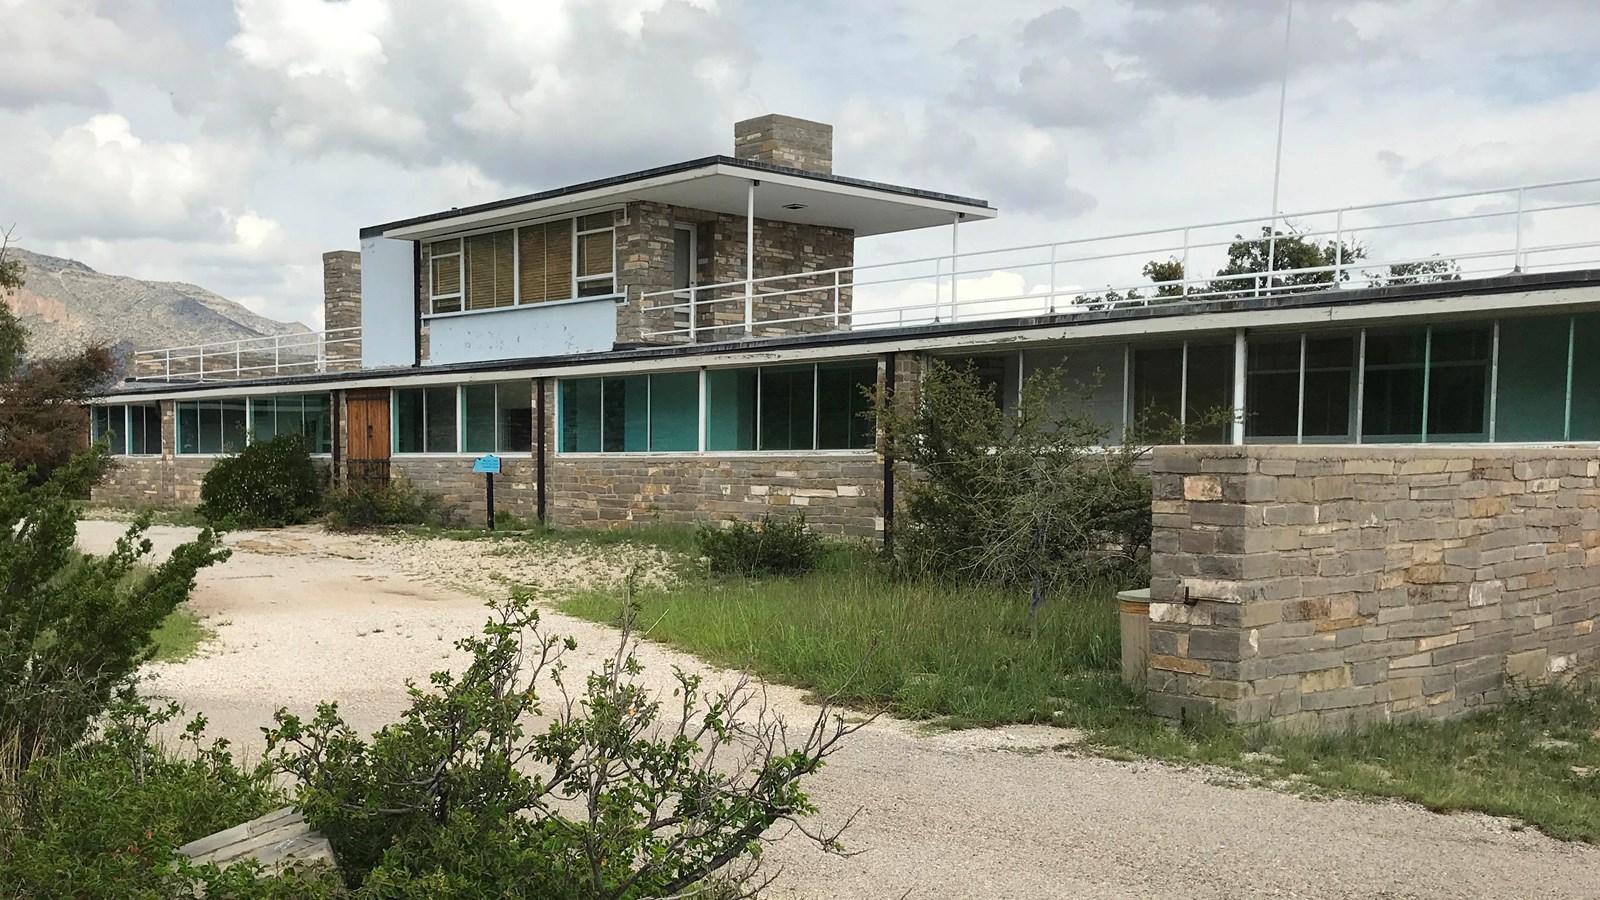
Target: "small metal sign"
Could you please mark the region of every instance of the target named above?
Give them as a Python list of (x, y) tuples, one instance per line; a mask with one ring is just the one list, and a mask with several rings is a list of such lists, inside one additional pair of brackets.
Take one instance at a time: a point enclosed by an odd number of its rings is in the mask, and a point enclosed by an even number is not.
[(501, 461), (499, 457), (492, 455), (487, 455), (475, 459), (473, 466), (473, 472), (477, 474), (497, 474), (501, 473)]

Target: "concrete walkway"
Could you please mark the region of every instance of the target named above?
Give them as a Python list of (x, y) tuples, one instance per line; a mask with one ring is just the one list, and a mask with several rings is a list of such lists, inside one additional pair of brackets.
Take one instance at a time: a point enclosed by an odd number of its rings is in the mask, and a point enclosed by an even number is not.
[[(1242, 898), (1566, 898), (1600, 896), (1600, 848), (1556, 841), (1485, 815), (1435, 815), (1405, 803), (1312, 802), (1263, 789), (1222, 786), (1198, 772), (1072, 755), (1073, 733), (1041, 726), (924, 735), (907, 723), (881, 719), (856, 735), (808, 786), (827, 824), (863, 810), (844, 842), (862, 855), (847, 859), (825, 856), (796, 840), (778, 840), (768, 857), (783, 868), (773, 896), (821, 898)], [(211, 719), (212, 733), (259, 752), (260, 730), (279, 704), (309, 714), (318, 700), (337, 700), (353, 726), (374, 729), (404, 707), (404, 681), (457, 662), (450, 642), (483, 624), (482, 592), (496, 588), (495, 568), (516, 568), (515, 579), (557, 590), (574, 582), (602, 582), (650, 559), (629, 558), (627, 550), (542, 550), (538, 560), (507, 561), (488, 542), (396, 541), (339, 537), (310, 529), (230, 536), (234, 558), (201, 574), (192, 604), (219, 636), (200, 657), (179, 665), (150, 667), (160, 690)], [(580, 642), (569, 667), (592, 665), (615, 647), (615, 630), (548, 611), (546, 625)], [(664, 684), (672, 665), (705, 669), (694, 657), (646, 644), (639, 654), (649, 676)], [(795, 691), (774, 686), (768, 700), (795, 725), (807, 724), (815, 710)], [(85, 522), (79, 540), (90, 551), (104, 552), (124, 526), (108, 522)], [(193, 529), (155, 528), (152, 535), (161, 550), (193, 534)], [(710, 669), (708, 683), (731, 675)]]

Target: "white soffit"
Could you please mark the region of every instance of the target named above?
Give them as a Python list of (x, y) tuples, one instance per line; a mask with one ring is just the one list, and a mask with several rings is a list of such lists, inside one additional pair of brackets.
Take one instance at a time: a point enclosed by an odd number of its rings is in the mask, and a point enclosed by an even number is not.
[(694, 209), (743, 216), (752, 180), (760, 182), (755, 191), (756, 218), (851, 229), (860, 237), (952, 224), (958, 214), (966, 221), (993, 219), (998, 210), (937, 198), (784, 174), (752, 171), (722, 164), (711, 164), (703, 167), (552, 198), (392, 228), (382, 233), (385, 237), (409, 240), (428, 239), (571, 214), (630, 200), (645, 200)]

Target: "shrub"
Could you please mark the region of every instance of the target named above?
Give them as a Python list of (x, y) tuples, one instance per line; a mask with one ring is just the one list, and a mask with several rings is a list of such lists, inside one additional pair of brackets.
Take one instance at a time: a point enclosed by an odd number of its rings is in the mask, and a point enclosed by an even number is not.
[(695, 541), (699, 554), (707, 559), (712, 574), (751, 577), (767, 575), (789, 576), (803, 574), (816, 568), (825, 548), (821, 538), (808, 530), (803, 516), (777, 520), (765, 515), (758, 523), (737, 520), (722, 528), (702, 524), (696, 528)]
[(952, 574), (1029, 590), (1036, 602), (1062, 586), (1100, 581), (1135, 582), (1147, 578), (1147, 555), (1151, 529), (1150, 483), (1134, 466), (1147, 447), (1132, 437), (1108, 446), (1113, 429), (1096, 421), (1086, 401), (1093, 388), (1065, 385), (1060, 372), (1039, 372), (1026, 380), (1016, 410), (1004, 410), (995, 402), (995, 389), (975, 372), (937, 362), (927, 371), (918, 391), (904, 402), (885, 403), (880, 393), (877, 406), (896, 461), (908, 467), (905, 527), (897, 533), (898, 561), (911, 571)]
[(3, 832), (11, 838), (0, 846), (0, 895), (28, 897), (107, 896), (180, 896), (174, 877), (175, 849), (183, 844), (256, 817), (287, 803), (287, 797), (273, 785), (269, 768), (240, 769), (222, 741), (203, 743), (204, 718), (196, 717), (180, 734), (181, 752), (169, 751), (153, 738), (153, 731), (172, 722), (180, 711), (176, 704), (154, 707), (141, 700), (127, 686), (110, 705), (99, 737), (81, 746), (34, 759), (21, 784), (22, 803)]
[[(795, 819), (816, 812), (799, 785), (855, 729), (826, 703), (799, 746), (789, 745), (783, 724), (757, 703), (747, 682), (709, 696), (698, 677), (677, 671), (669, 708), (641, 684), (626, 620), (618, 649), (569, 696), (560, 656), (576, 644), (539, 632), (531, 597), (522, 592), (498, 607), (481, 635), (456, 642), (473, 660), (459, 677), (435, 672), (428, 691), (415, 687), (403, 717), (368, 739), (342, 721), (335, 704), (323, 704), (309, 723), (280, 709), (266, 739), (281, 768), (296, 778), (298, 804), (309, 822), (333, 842), (346, 881), (366, 896), (523, 896), (547, 898), (630, 898), (680, 896), (715, 879), (742, 885), (753, 875), (760, 838), (774, 823), (789, 822), (828, 849), (837, 849), (837, 834), (817, 835)], [(560, 702), (547, 710), (535, 689), (545, 678), (554, 681)], [(529, 734), (533, 721), (549, 723)]]
[(73, 499), (87, 489), (98, 473), (99, 456), (91, 451), (58, 468), (38, 489), (26, 489), (26, 474), (0, 463), (0, 607), (0, 802), (7, 788), (34, 757), (70, 748), (83, 738), (112, 695), (150, 654), (152, 631), (189, 595), (197, 570), (227, 557), (210, 530), (175, 549), (164, 563), (147, 569), (141, 563), (153, 549), (143, 533), (149, 526), (148, 514), (138, 518), (107, 557), (79, 554), (74, 545), (81, 508)]
[(326, 523), (330, 529), (345, 531), (400, 525), (422, 525), (438, 527), (452, 527), (458, 519), (454, 512), (435, 496), (419, 491), (403, 479), (397, 478), (384, 484), (356, 481), (333, 486), (325, 493), (324, 504), (327, 514)]
[(209, 521), (244, 527), (275, 527), (306, 522), (316, 511), (323, 479), (310, 455), (308, 441), (299, 434), (282, 434), (270, 440), (251, 443), (239, 454), (219, 459), (202, 480), (201, 503), (196, 510)]

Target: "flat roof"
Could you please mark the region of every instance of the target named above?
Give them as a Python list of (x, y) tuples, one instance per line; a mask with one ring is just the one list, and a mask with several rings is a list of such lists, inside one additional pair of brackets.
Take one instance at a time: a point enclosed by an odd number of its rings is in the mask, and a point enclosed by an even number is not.
[(141, 381), (117, 385), (101, 402), (152, 395), (263, 393), (269, 388), (313, 388), (360, 387), (362, 382), (377, 382), (377, 386), (433, 380), (448, 383), (468, 376), (529, 370), (600, 369), (638, 365), (666, 365), (698, 358), (706, 365), (721, 359), (727, 364), (768, 364), (805, 356), (823, 357), (905, 350), (963, 349), (981, 353), (987, 340), (995, 346), (1032, 346), (1070, 338), (1075, 330), (1092, 340), (1124, 340), (1137, 335), (1175, 339), (1197, 332), (1256, 327), (1271, 328), (1350, 327), (1364, 318), (1393, 321), (1395, 315), (1476, 317), (1486, 314), (1549, 312), (1549, 306), (1529, 302), (1515, 303), (1451, 304), (1465, 297), (1580, 289), (1596, 290), (1596, 297), (1549, 299), (1565, 306), (1600, 304), (1600, 269), (1514, 274), (1489, 278), (1349, 290), (1327, 290), (1064, 313), (737, 340), (712, 343), (647, 346), (568, 355), (450, 364), (363, 369), (355, 371), (202, 382)]
[(950, 224), (955, 218), (990, 219), (998, 213), (987, 201), (718, 155), (492, 202), (361, 228), (361, 238), (384, 237), (407, 240), (424, 240), (545, 217), (578, 213), (624, 200), (645, 200), (740, 216), (746, 212), (750, 182), (759, 182), (755, 197), (757, 218), (851, 229), (860, 237)]

